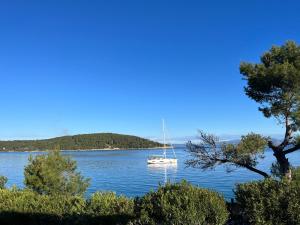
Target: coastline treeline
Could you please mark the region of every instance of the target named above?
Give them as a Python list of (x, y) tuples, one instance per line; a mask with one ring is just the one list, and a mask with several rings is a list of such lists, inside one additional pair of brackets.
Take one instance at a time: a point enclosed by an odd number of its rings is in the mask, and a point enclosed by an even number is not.
[(48, 139), (38, 140), (22, 140), (4, 141), (0, 141), (0, 151), (40, 151), (51, 150), (56, 149), (58, 145), (60, 149), (65, 150), (72, 150), (95, 149), (114, 149), (118, 148), (122, 149), (147, 148), (162, 147), (162, 144), (160, 143), (136, 136), (119, 134), (111, 133), (97, 133), (93, 134), (84, 134), (69, 136), (65, 136)]

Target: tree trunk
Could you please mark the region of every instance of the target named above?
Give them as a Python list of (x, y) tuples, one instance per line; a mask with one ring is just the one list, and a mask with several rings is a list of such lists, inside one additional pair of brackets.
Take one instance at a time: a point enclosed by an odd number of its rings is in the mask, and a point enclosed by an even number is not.
[(274, 155), (276, 158), (279, 165), (279, 172), (280, 172), (282, 176), (285, 176), (289, 177), (290, 175), (290, 166), (289, 162), (284, 153), (285, 152), (279, 151), (277, 152), (275, 152)]

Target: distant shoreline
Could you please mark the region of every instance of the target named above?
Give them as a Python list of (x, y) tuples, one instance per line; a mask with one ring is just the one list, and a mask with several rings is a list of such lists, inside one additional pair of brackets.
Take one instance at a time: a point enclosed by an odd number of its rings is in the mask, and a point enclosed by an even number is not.
[[(112, 148), (95, 149), (76, 149), (72, 150), (68, 149), (69, 150), (63, 149), (59, 151), (65, 152), (72, 151), (72, 152), (76, 151), (80, 152), (79, 151), (87, 152), (85, 151), (115, 151), (132, 150), (147, 150), (151, 149), (156, 150), (162, 149), (165, 147), (151, 147), (147, 148), (118, 148), (110, 149)], [(1, 150), (0, 153), (3, 152), (3, 153), (12, 152), (34, 152), (44, 152), (51, 151), (54, 149), (49, 149), (45, 150), (31, 150), (33, 151), (27, 150), (22, 150), (18, 151), (14, 150)], [(167, 146), (166, 148), (168, 149), (173, 147)]]
[(64, 136), (46, 139), (34, 140), (20, 140), (4, 141), (0, 141), (0, 152), (41, 152), (48, 151), (52, 149), (59, 149), (63, 148), (64, 151), (88, 151), (97, 150), (105, 151), (137, 149), (149, 149), (148, 146), (153, 146), (154, 149), (163, 147), (163, 144), (158, 142), (136, 136), (123, 134), (111, 133), (93, 133), (89, 134), (81, 134), (69, 136)]

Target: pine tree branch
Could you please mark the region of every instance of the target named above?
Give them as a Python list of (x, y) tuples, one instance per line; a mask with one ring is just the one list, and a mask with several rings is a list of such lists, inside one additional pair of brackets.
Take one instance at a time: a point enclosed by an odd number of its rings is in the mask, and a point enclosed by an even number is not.
[(285, 155), (296, 151), (300, 149), (300, 144), (299, 144), (295, 145), (295, 146), (284, 151), (283, 152)]
[(243, 167), (251, 171), (259, 174), (266, 178), (268, 178), (271, 176), (265, 172), (258, 169), (249, 165), (239, 162), (229, 160), (225, 159), (214, 159), (217, 161), (224, 163), (231, 163), (237, 165), (241, 167)]

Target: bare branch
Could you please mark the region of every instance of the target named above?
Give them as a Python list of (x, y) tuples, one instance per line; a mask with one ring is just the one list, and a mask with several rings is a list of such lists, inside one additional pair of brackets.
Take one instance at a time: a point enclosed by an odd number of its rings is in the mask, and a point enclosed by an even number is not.
[(296, 145), (295, 146), (288, 149), (282, 152), (285, 154), (285, 155), (296, 151), (300, 149), (300, 145), (298, 144)]

